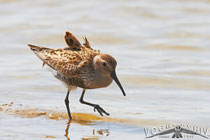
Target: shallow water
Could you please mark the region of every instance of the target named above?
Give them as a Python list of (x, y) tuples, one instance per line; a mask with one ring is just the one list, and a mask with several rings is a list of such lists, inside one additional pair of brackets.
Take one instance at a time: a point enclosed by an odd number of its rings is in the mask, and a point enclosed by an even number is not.
[[(106, 88), (94, 90), (88, 90), (85, 97), (87, 101), (100, 104), (107, 111), (115, 121), (109, 122), (102, 120), (92, 125), (83, 125), (76, 123), (72, 123), (69, 129), (70, 139), (127, 139), (132, 137), (132, 139), (141, 139), (145, 137), (142, 127), (150, 127), (173, 122), (193, 124), (201, 126), (210, 127), (210, 93), (210, 63), (209, 59), (210, 33), (210, 1), (206, 0), (176, 0), (172, 1), (168, 0), (116, 1), (94, 0), (88, 1), (57, 1), (59, 0), (51, 1), (47, 0), (43, 1), (9, 0), (0, 0), (0, 91), (0, 104), (8, 104), (14, 102), (11, 108), (19, 109), (34, 109), (62, 113), (66, 112), (64, 100), (66, 92), (66, 88), (45, 69), (41, 68), (41, 61), (27, 48), (27, 43), (39, 45), (54, 48), (62, 48), (66, 46), (63, 36), (66, 30), (73, 32), (79, 39), (82, 43), (82, 37), (87, 36), (93, 48), (98, 49), (105, 53), (113, 55), (118, 60), (117, 72), (118, 76), (126, 91), (127, 96), (123, 97), (121, 92), (115, 83)], [(67, 125), (67, 119), (55, 120), (41, 116), (37, 116), (33, 118), (21, 117), (14, 113), (9, 113), (4, 111), (0, 111), (0, 138), (4, 140), (9, 139), (68, 139), (64, 136)], [(78, 89), (70, 94), (70, 105), (73, 113), (85, 113), (95, 115), (99, 115), (92, 108), (81, 104), (78, 101), (82, 90)], [(99, 130), (103, 130), (104, 135), (97, 134)], [(123, 119), (123, 122), (118, 122), (117, 119)]]

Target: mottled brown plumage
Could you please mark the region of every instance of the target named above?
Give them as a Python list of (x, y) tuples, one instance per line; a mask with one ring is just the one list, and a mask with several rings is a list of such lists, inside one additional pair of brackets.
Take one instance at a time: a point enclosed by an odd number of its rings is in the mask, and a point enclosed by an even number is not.
[(71, 32), (67, 31), (66, 32), (64, 37), (67, 44), (69, 48), (69, 49), (74, 50), (76, 51), (81, 49), (81, 47), (82, 47), (80, 43), (77, 39)]
[(68, 112), (69, 117), (71, 120), (71, 115), (68, 106), (68, 101), (69, 91), (70, 91), (79, 87), (84, 89), (82, 95), (80, 99), (81, 103), (87, 104), (93, 106), (102, 116), (104, 112), (108, 116), (109, 114), (102, 109), (99, 105), (89, 103), (84, 101), (83, 98), (86, 89), (92, 89), (106, 87), (111, 84), (114, 79), (121, 89), (125, 96), (125, 93), (115, 74), (115, 70), (117, 63), (115, 59), (111, 56), (107, 54), (103, 54), (96, 50), (92, 49), (86, 37), (84, 39), (85, 42), (82, 46), (73, 34), (67, 31), (64, 37), (68, 46), (68, 47), (61, 49), (52, 49), (44, 47), (35, 46), (35, 45), (28, 44), (33, 52), (43, 61), (43, 66), (46, 64), (54, 70), (56, 71), (55, 77), (65, 83), (68, 87), (68, 93), (65, 100)]

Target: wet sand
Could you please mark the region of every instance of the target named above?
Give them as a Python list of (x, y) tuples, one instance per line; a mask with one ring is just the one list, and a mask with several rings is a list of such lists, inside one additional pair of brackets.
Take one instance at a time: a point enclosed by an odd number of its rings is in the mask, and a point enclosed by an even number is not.
[[(121, 138), (126, 139), (130, 137), (144, 139), (149, 134), (145, 134), (146, 129), (151, 128), (172, 124), (175, 125), (183, 124), (181, 125), (189, 125), (185, 122), (179, 121), (180, 122), (165, 120), (157, 120), (135, 119), (129, 119), (106, 117), (101, 117), (96, 115), (85, 113), (72, 113), (73, 121), (69, 122), (68, 119), (68, 114), (64, 112), (56, 112), (52, 110), (41, 110), (37, 108), (26, 108), (21, 104), (14, 104), (14, 101), (7, 104), (0, 104), (0, 114), (3, 114), (4, 117), (1, 117), (2, 128), (0, 132), (3, 132), (0, 135), (3, 139), (8, 137), (7, 132), (10, 138), (35, 137), (39, 139), (58, 139), (62, 138), (60, 134), (64, 134), (67, 140), (73, 138), (85, 140), (96, 140), (104, 138), (110, 139)], [(65, 125), (65, 129), (62, 133), (60, 132), (53, 133), (52, 128), (59, 127), (64, 127)], [(40, 129), (44, 132), (36, 133), (32, 128), (34, 124), (38, 129)], [(48, 123), (46, 127), (41, 126), (42, 122)], [(12, 130), (14, 125), (15, 130), (16, 131)], [(8, 123), (11, 123), (9, 127)], [(38, 127), (36, 123), (39, 123)], [(41, 130), (35, 130), (38, 132)], [(55, 124), (56, 126), (51, 127)], [(79, 133), (82, 132), (82, 135)], [(208, 131), (210, 131), (207, 127)], [(29, 133), (27, 131), (28, 129)]]
[[(169, 122), (158, 120), (153, 120), (127, 119), (118, 118), (104, 117), (97, 116), (92, 114), (84, 113), (72, 113), (73, 122), (72, 120), (71, 123), (77, 123), (83, 125), (90, 125), (99, 122), (118, 123), (120, 124), (138, 126), (142, 127), (143, 126), (155, 126), (163, 124), (167, 124)], [(47, 119), (58, 120), (68, 120), (68, 114), (65, 112), (56, 112), (52, 110), (40, 110), (37, 108), (30, 108), (24, 109), (23, 105), (21, 104), (15, 106), (19, 108), (17, 108), (13, 107), (14, 102), (12, 102), (8, 104), (4, 104), (0, 105), (0, 112), (1, 112), (8, 115), (12, 115), (16, 117), (25, 118), (34, 118), (39, 117)]]
[[(2, 123), (4, 120), (8, 123), (13, 123), (10, 127), (3, 124), (2, 128), (3, 132), (3, 136), (1, 133), (0, 136), (5, 139), (6, 137), (4, 130), (5, 130), (9, 133), (10, 137), (21, 138), (21, 135), (15, 136), (17, 132), (12, 131), (12, 126), (15, 125), (15, 129), (18, 129), (24, 127), (23, 131), (24, 132), (20, 131), (24, 136), (27, 135), (27, 137), (33, 137), (34, 135), (32, 131), (30, 134), (24, 133), (26, 128), (30, 129), (27, 123), (32, 124), (38, 121), (53, 122), (57, 125), (61, 126), (66, 125), (66, 128), (64, 132), (64, 136), (68, 139), (72, 138), (70, 137), (71, 133), (75, 133), (73, 137), (77, 137), (83, 140), (93, 140), (108, 137), (113, 140), (118, 134), (120, 130), (124, 135), (126, 134), (130, 136), (134, 135), (139, 135), (139, 137), (145, 137), (142, 131), (143, 127), (154, 126), (164, 125), (170, 123), (162, 120), (148, 120), (126, 119), (118, 118), (104, 117), (100, 117), (92, 114), (84, 113), (72, 113), (73, 120), (69, 124), (68, 118), (68, 114), (65, 112), (56, 112), (52, 110), (41, 110), (37, 108), (26, 108), (21, 104), (15, 104), (13, 102), (6, 104), (0, 104), (0, 114), (2, 114), (5, 116), (0, 118)], [(46, 138), (49, 139), (59, 139), (60, 133), (55, 135), (51, 132), (49, 133), (35, 134), (36, 137), (42, 139)], [(87, 131), (87, 126), (89, 131), (86, 135), (80, 136), (78, 131), (74, 132), (74, 127)], [(17, 123), (21, 126), (16, 126), (15, 123)], [(45, 127), (45, 131), (47, 131)]]

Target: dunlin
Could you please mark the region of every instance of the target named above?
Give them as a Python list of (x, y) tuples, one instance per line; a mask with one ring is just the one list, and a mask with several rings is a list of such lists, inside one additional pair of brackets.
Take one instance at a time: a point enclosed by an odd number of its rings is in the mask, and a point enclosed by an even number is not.
[(69, 107), (69, 102), (68, 98), (70, 92), (78, 87), (83, 88), (83, 91), (80, 98), (80, 102), (87, 105), (91, 106), (100, 113), (101, 117), (103, 114), (110, 115), (104, 109), (97, 104), (90, 103), (83, 100), (86, 89), (90, 89), (103, 88), (109, 86), (112, 82), (114, 80), (122, 91), (123, 95), (126, 95), (123, 88), (120, 83), (116, 75), (115, 71), (117, 63), (115, 59), (111, 55), (105, 54), (100, 53), (100, 51), (92, 49), (86, 37), (84, 39), (85, 42), (82, 45), (77, 39), (71, 32), (67, 31), (64, 37), (68, 47), (61, 49), (54, 49), (43, 47), (33, 45), (29, 44), (28, 45), (31, 49), (43, 62), (43, 67), (45, 64), (47, 65), (56, 72), (54, 76), (58, 79), (65, 83), (68, 88), (67, 94), (65, 99), (65, 103), (70, 121), (72, 118)]

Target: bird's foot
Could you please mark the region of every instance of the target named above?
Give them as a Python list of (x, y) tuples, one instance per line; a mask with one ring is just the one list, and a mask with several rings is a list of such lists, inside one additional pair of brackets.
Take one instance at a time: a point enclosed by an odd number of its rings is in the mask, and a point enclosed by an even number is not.
[(103, 113), (107, 115), (107, 116), (111, 115), (104, 110), (104, 109), (99, 106), (99, 105), (96, 104), (92, 107), (94, 107), (94, 112), (97, 110), (102, 117), (103, 115)]

